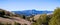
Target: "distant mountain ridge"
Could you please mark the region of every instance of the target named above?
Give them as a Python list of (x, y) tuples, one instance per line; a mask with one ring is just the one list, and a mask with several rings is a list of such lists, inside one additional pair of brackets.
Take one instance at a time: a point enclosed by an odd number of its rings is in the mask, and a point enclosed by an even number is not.
[(31, 10), (26, 10), (22, 11), (11, 11), (14, 12), (17, 14), (19, 14), (27, 16), (39, 14), (46, 14), (54, 12), (52, 11), (43, 11)]

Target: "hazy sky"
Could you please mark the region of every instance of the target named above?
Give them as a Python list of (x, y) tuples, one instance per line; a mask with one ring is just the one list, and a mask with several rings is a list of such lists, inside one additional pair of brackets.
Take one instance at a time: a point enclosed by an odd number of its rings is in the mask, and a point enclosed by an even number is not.
[(53, 11), (56, 7), (60, 7), (60, 0), (0, 0), (0, 8), (10, 11), (16, 11), (29, 10), (35, 9), (38, 10), (44, 10)]

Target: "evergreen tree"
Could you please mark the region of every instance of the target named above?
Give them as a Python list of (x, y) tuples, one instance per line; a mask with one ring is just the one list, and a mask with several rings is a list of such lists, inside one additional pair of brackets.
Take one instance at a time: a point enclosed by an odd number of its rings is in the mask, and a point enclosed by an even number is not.
[(50, 21), (49, 24), (50, 25), (60, 25), (60, 8), (58, 6), (58, 8), (54, 10), (53, 15), (53, 16)]

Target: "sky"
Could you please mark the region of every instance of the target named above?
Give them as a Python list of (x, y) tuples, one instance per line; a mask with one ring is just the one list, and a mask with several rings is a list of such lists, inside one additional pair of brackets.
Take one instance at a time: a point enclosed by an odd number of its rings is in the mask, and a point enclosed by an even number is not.
[(33, 10), (33, 9), (41, 11), (47, 10), (49, 11), (53, 11), (53, 10), (57, 8), (55, 7), (60, 7), (60, 0), (0, 0), (0, 8), (3, 9), (10, 11), (18, 11), (29, 10)]

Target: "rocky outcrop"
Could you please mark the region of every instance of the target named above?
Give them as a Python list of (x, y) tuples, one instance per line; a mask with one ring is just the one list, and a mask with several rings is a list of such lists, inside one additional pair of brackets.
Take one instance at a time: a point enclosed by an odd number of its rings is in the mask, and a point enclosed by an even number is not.
[(18, 23), (18, 25), (22, 25), (26, 24), (27, 25), (31, 25), (31, 22), (22, 18), (20, 18), (20, 15), (15, 14), (11, 12), (1, 9), (0, 10), (0, 23), (8, 24), (6, 23), (13, 25), (16, 23)]
[(0, 22), (6, 24), (4, 23), (8, 23), (14, 25), (15, 22), (20, 24), (21, 25), (28, 24), (26, 25), (31, 25), (31, 22), (18, 17), (6, 18), (4, 18), (0, 17)]

